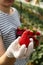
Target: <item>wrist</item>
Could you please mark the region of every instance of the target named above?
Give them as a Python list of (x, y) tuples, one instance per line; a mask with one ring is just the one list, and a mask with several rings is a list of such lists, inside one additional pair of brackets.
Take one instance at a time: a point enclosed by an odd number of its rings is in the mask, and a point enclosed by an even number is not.
[(15, 58), (9, 58), (6, 54), (5, 52), (0, 58), (0, 65), (13, 65), (16, 60)]

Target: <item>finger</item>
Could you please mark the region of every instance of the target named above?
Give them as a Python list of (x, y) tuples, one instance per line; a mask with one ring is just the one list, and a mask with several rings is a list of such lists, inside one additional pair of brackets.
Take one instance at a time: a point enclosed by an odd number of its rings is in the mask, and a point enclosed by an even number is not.
[(28, 44), (28, 49), (33, 49), (34, 45), (33, 40), (32, 42), (30, 42), (29, 46)]
[(30, 43), (28, 47), (26, 56), (30, 56), (33, 51), (33, 42), (30, 42)]
[(24, 56), (25, 55), (27, 54), (27, 48), (25, 48)]
[(34, 39), (30, 38), (30, 41), (33, 42), (33, 40)]

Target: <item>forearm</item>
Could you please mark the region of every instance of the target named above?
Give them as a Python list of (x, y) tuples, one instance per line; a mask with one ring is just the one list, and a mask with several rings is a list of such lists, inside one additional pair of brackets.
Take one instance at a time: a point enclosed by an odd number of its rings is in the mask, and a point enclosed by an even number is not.
[(1, 35), (0, 37), (0, 57), (5, 53), (5, 49), (3, 41)]
[(6, 56), (6, 52), (4, 55), (0, 57), (0, 65), (13, 65), (16, 60), (15, 58), (9, 58)]

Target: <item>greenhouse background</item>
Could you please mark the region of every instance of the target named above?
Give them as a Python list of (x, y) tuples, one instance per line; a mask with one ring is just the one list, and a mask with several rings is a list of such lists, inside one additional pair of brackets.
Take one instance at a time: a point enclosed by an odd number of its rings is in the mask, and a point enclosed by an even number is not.
[[(20, 13), (20, 16), (21, 16), (21, 22), (25, 24), (25, 22), (27, 27), (30, 27), (30, 24), (32, 27), (34, 26), (41, 30), (41, 31), (43, 31), (43, 2), (40, 0), (41, 2), (36, 3), (34, 2), (34, 5), (32, 0), (30, 0), (30, 2), (27, 2), (23, 0), (16, 0), (13, 6), (16, 7), (19, 13)], [(35, 1), (35, 0), (34, 1)]]
[(40, 45), (37, 49), (36, 47), (36, 51), (31, 55), (30, 59), (31, 60), (27, 62), (26, 65), (43, 65), (43, 0), (16, 0), (14, 4), (13, 3), (13, 7), (15, 7), (18, 11), (20, 16), (20, 20), (22, 25), (21, 28), (27, 27), (25, 28), (32, 30), (34, 29), (32, 28), (36, 28), (39, 32), (40, 30), (42, 34), (40, 39), (41, 39)]

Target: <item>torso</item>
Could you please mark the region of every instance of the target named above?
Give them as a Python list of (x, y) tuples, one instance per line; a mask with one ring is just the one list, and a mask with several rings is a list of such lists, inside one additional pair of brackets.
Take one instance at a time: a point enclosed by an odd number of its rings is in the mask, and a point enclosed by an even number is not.
[(0, 27), (1, 33), (3, 37), (3, 40), (6, 50), (12, 41), (13, 42), (14, 39), (15, 41), (16, 35), (16, 30), (19, 25), (20, 27), (20, 21), (18, 15), (18, 13), (16, 9), (14, 9), (14, 12), (10, 15), (6, 14), (2, 12), (0, 12)]

